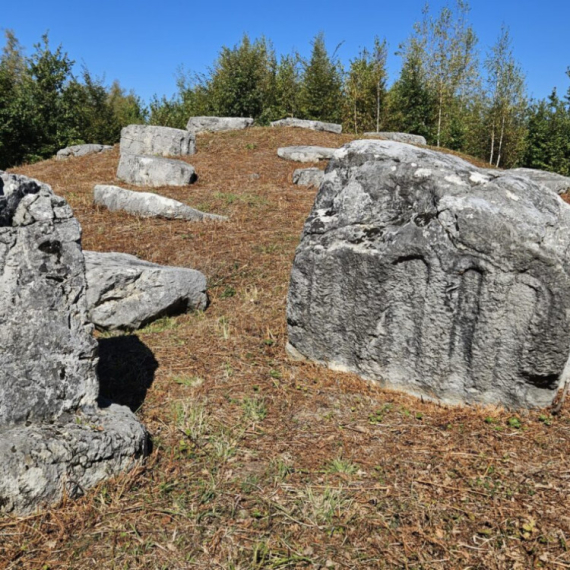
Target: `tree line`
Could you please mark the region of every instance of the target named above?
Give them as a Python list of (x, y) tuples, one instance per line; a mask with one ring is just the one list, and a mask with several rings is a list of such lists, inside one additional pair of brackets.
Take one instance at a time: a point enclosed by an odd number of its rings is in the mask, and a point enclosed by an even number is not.
[(295, 52), (278, 56), (269, 40), (263, 37), (252, 40), (245, 34), (237, 46), (222, 47), (213, 65), (203, 74), (179, 72), (176, 94), (170, 98), (154, 96), (146, 108), (134, 93), (127, 93), (115, 82), (109, 89), (84, 70), (78, 79), (71, 74), (73, 64), (60, 48), (52, 51), (45, 36), (30, 58), (24, 58), (16, 38), (9, 32), (0, 64), (0, 167), (51, 155), (60, 147), (79, 142), (116, 143), (122, 125), (139, 122), (183, 128), (191, 115), (252, 116), (260, 126), (288, 116), (342, 123), (345, 131), (360, 134), (369, 131), (402, 131), (426, 136), (428, 144), (468, 153), (498, 167), (528, 166), (570, 175), (570, 89), (562, 98), (555, 90), (544, 100), (529, 99), (524, 73), (515, 58), (509, 30), (503, 25), (494, 44), (483, 53), (479, 49), (477, 34), (469, 22), (469, 6), (466, 0), (454, 0), (435, 14), (427, 4), (408, 38), (396, 49), (402, 63), (398, 77), (389, 84), (386, 64), (389, 45), (378, 37), (344, 66), (338, 56), (338, 48), (329, 53), (322, 32), (313, 38), (310, 56), (305, 59)]

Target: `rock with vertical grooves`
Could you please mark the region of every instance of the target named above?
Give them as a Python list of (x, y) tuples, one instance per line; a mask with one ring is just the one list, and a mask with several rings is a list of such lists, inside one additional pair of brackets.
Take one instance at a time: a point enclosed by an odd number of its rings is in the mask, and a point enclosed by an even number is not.
[(202, 310), (206, 308), (208, 301), (206, 290), (207, 283), (206, 278), (201, 272), (187, 268), (163, 266), (141, 260), (134, 256), (122, 253), (103, 253), (85, 251), (89, 320), (100, 330), (135, 330), (163, 316), (174, 315), (193, 310)]
[(185, 130), (161, 126), (143, 125), (130, 125), (125, 127), (121, 130), (120, 147), (121, 154), (125, 153), (139, 155), (178, 156), (194, 155), (196, 151), (194, 135)]
[[(80, 240), (82, 230), (65, 200), (53, 194), (50, 187), (32, 179), (0, 172), (0, 511), (26, 512), (58, 500), (66, 490), (73, 495), (130, 466), (146, 452), (147, 433), (128, 409), (116, 405), (103, 410), (98, 409), (97, 345), (92, 335), (93, 327), (87, 317), (85, 267)], [(64, 487), (72, 481), (75, 490)]]
[(143, 156), (128, 154), (121, 154), (117, 171), (117, 178), (133, 185), (152, 187), (169, 186), (182, 186), (192, 184), (197, 178), (194, 167), (184, 161), (151, 156)]
[(394, 141), (353, 141), (335, 153), (305, 225), (292, 270), (287, 313), (290, 354), (354, 372), (389, 387), (450, 403), (500, 404), (511, 408), (549, 406), (569, 374), (570, 324), (570, 206), (543, 185), (507, 171), (482, 170), (456, 157)]

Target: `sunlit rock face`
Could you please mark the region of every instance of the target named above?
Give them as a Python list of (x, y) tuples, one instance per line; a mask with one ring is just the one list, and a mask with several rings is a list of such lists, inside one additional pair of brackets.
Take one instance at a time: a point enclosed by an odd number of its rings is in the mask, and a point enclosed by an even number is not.
[(352, 371), (388, 387), (452, 403), (488, 403), (514, 407), (539, 407), (551, 404), (564, 378), (570, 343), (570, 208), (550, 189), (515, 172), (481, 170), (456, 157), (391, 141), (355, 141), (338, 150), (332, 159), (303, 232), (292, 270), (287, 312), (290, 353), (337, 368)]

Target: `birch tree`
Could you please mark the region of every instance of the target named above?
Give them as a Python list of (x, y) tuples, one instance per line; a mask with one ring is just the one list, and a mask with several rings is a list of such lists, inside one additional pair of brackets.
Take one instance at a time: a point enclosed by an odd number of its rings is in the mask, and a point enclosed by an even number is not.
[(484, 64), (487, 74), (489, 103), (490, 145), (488, 159), (490, 164), (497, 166), (502, 165), (506, 139), (510, 139), (511, 145), (522, 146), (523, 133), (522, 128), (524, 110), (527, 108), (525, 80), (523, 73), (513, 57), (510, 35), (508, 29), (503, 26), (498, 39), (494, 46), (490, 49)]

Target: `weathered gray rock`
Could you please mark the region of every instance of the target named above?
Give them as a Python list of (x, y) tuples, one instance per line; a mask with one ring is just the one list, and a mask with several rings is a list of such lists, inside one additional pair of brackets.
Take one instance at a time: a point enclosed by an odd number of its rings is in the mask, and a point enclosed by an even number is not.
[(94, 190), (94, 203), (107, 208), (112, 211), (122, 211), (143, 217), (160, 217), (170, 219), (179, 219), (191, 221), (198, 221), (211, 220), (226, 221), (227, 217), (201, 212), (183, 203), (154, 193), (133, 191), (110, 185), (95, 185)]
[(121, 131), (120, 148), (121, 154), (127, 153), (131, 154), (140, 155), (181, 156), (193, 155), (196, 151), (194, 135), (185, 130), (167, 127), (135, 124), (124, 127)]
[(335, 148), (322, 147), (318, 146), (291, 146), (289, 147), (282, 147), (278, 149), (277, 153), (279, 157), (287, 160), (299, 162), (317, 162), (321, 160), (327, 160), (331, 158), (336, 150)]
[(134, 256), (122, 253), (85, 252), (87, 285), (87, 303), (91, 322), (100, 330), (110, 330), (119, 329), (132, 330), (137, 329), (162, 316), (178, 314), (188, 311), (205, 309), (208, 302), (206, 290), (207, 283), (204, 275), (198, 271), (186, 268), (163, 266), (141, 260)]
[(318, 168), (314, 167), (315, 168), (298, 169), (294, 171), (293, 176), (293, 183), (298, 185), (309, 186), (314, 186), (318, 187), (322, 183), (324, 176), (324, 171)]
[(57, 152), (56, 157), (57, 160), (64, 160), (71, 157), (79, 157), (102, 152), (108, 151), (113, 149), (113, 146), (108, 145), (92, 144), (84, 144), (82, 145), (75, 145), (61, 149)]
[(294, 118), (286, 118), (277, 121), (271, 122), (271, 127), (294, 127), (308, 129), (318, 131), (331, 132), (337, 134), (342, 134), (342, 125), (333, 123), (330, 123), (312, 120), (305, 120)]
[(549, 405), (569, 375), (570, 320), (570, 208), (552, 191), (526, 178), (504, 171), (481, 170), (454, 156), (389, 141), (356, 141), (337, 151), (328, 168), (302, 236), (293, 265), (288, 303), (289, 350), (292, 354), (354, 372), (392, 388), (453, 403), (471, 402), (499, 404), (511, 407), (539, 407)]
[(368, 137), (378, 138), (417, 145), (427, 145), (426, 140), (424, 136), (406, 133), (394, 132), (368, 132), (363, 134)]
[(197, 178), (194, 168), (189, 164), (183, 161), (158, 157), (135, 155), (126, 153), (121, 155), (117, 171), (117, 178), (135, 185), (152, 187), (167, 186), (182, 186), (192, 184)]
[(238, 130), (242, 130), (251, 127), (255, 119), (250, 118), (232, 117), (203, 117), (191, 117), (188, 122), (186, 127), (189, 132), (196, 134), (207, 132), (216, 132)]
[(570, 191), (570, 178), (559, 174), (536, 169), (522, 168), (517, 168), (509, 170), (511, 173), (525, 176), (533, 181), (544, 185), (558, 194), (564, 194)]
[[(146, 432), (129, 410), (118, 407), (106, 410), (103, 417), (97, 407), (99, 385), (96, 373), (97, 345), (92, 336), (93, 327), (88, 320), (85, 299), (85, 265), (80, 243), (81, 229), (64, 199), (54, 195), (50, 187), (32, 179), (0, 172), (0, 510), (24, 511), (60, 499), (65, 480), (73, 481), (81, 488), (87, 488), (93, 480), (114, 474), (127, 464), (117, 457), (132, 459), (145, 453)], [(89, 415), (89, 426), (82, 429), (81, 441), (75, 439), (76, 414)], [(99, 419), (105, 424), (105, 434), (95, 437), (92, 432)], [(105, 446), (91, 449), (89, 442), (98, 438), (105, 440)], [(127, 443), (122, 433), (127, 426), (132, 435)], [(76, 450), (79, 454), (74, 459), (70, 450)], [(86, 459), (79, 467), (74, 463)]]

